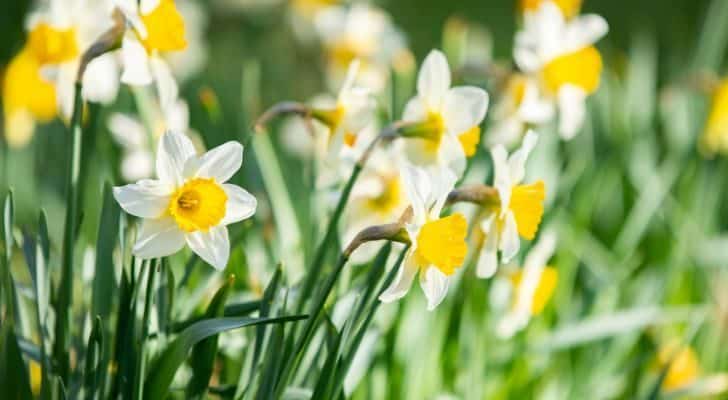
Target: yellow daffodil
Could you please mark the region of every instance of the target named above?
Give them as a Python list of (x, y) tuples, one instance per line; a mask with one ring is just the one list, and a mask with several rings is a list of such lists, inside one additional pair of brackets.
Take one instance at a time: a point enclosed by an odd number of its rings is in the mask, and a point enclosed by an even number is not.
[(530, 13), (538, 10), (542, 3), (549, 2), (553, 2), (567, 19), (573, 17), (579, 13), (582, 4), (582, 0), (519, 0), (519, 10), (524, 13)]
[(669, 365), (667, 373), (662, 384), (662, 388), (667, 391), (679, 389), (691, 384), (697, 379), (700, 373), (700, 368), (698, 360), (694, 350), (689, 346), (682, 347), (676, 343), (670, 343), (660, 348), (658, 355), (658, 366), (661, 369)]
[[(556, 244), (555, 234), (547, 232), (530, 251), (526, 257), (523, 267), (512, 273), (507, 278), (498, 278), (498, 285), (505, 286), (506, 299), (505, 303), (506, 311), (497, 324), (496, 330), (500, 337), (509, 337), (526, 327), (531, 317), (541, 313), (552, 296), (558, 280), (558, 273), (556, 269), (546, 265), (554, 252)], [(504, 302), (499, 299), (492, 302), (496, 305)]]
[(238, 186), (226, 183), (242, 165), (243, 146), (236, 142), (229, 142), (217, 147), (198, 157), (190, 139), (181, 133), (167, 132), (160, 139), (156, 157), (157, 180), (142, 180), (136, 183), (114, 188), (114, 197), (125, 212), (144, 219), (133, 250), (134, 255), (144, 259), (168, 256), (180, 250), (186, 243), (201, 259), (218, 269), (223, 269), (228, 261), (230, 249), (227, 225), (249, 218), (255, 213), (257, 200), (246, 191)]
[(544, 210), (545, 187), (542, 180), (531, 184), (521, 184), (525, 177), (525, 164), (529, 154), (535, 146), (537, 141), (537, 136), (535, 132), (529, 131), (524, 138), (522, 146), (509, 157), (503, 145), (496, 145), (491, 151), (495, 169), (494, 187), (498, 190), (499, 203), (487, 210), (481, 226), (485, 236), (485, 240), (479, 259), (477, 267), (477, 276), (485, 278), (492, 276), (495, 272), (499, 263), (497, 251), (501, 251), (501, 262), (508, 263), (517, 253), (520, 246), (519, 236), (529, 240), (533, 239), (540, 223)]
[(406, 133), (405, 148), (409, 160), (415, 164), (447, 166), (458, 176), (463, 175), (466, 157), (473, 155), (480, 140), (480, 124), (484, 118), (488, 107), (488, 94), (482, 89), (471, 86), (451, 87), (451, 76), (448, 63), (443, 53), (434, 49), (425, 59), (419, 72), (417, 83), (417, 96), (409, 101), (405, 108), (403, 120), (417, 124)]
[(552, 103), (543, 98), (537, 80), (529, 76), (521, 74), (514, 74), (509, 80), (502, 95), (495, 107), (493, 112), (494, 126), (489, 130), (486, 142), (489, 147), (499, 144), (509, 147), (520, 142), (528, 126), (544, 124), (552, 118), (554, 113), (554, 108)]
[(515, 41), (514, 56), (517, 66), (526, 74), (538, 79), (540, 88), (545, 97), (556, 103), (559, 111), (559, 131), (564, 139), (570, 139), (581, 129), (585, 116), (585, 99), (598, 88), (602, 67), (602, 57), (593, 44), (607, 33), (608, 26), (605, 20), (597, 15), (585, 15), (566, 20), (559, 7), (551, 1), (542, 1), (534, 11), (525, 14), (523, 30), (517, 33)]
[(708, 155), (713, 155), (717, 153), (728, 154), (728, 79), (724, 79), (720, 84), (715, 91), (713, 95), (710, 111), (702, 139), (702, 149)]
[(401, 298), (408, 292), (415, 275), (419, 273), (421, 287), (427, 299), (428, 310), (432, 310), (444, 299), (451, 279), (456, 270), (463, 264), (467, 251), (465, 239), (467, 232), (467, 222), (462, 214), (455, 214), (445, 217), (439, 216), (444, 204), (457, 179), (453, 172), (446, 168), (434, 168), (424, 169), (409, 165), (403, 165), (401, 173), (401, 177), (404, 190), (411, 204), (413, 212), (412, 218), (404, 225), (411, 244), (404, 261), (391, 285), (378, 298), (384, 302), (392, 302)]

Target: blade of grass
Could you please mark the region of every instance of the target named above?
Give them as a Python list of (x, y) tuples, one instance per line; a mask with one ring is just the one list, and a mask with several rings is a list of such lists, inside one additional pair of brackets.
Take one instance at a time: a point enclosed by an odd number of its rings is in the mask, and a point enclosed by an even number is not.
[(101, 383), (105, 367), (103, 363), (104, 358), (104, 329), (102, 321), (100, 317), (96, 316), (94, 320), (92, 329), (89, 336), (86, 352), (84, 375), (84, 385), (85, 399), (90, 400), (101, 398), (103, 394)]
[(32, 398), (32, 395), (26, 367), (23, 361), (14, 330), (14, 323), (5, 321), (0, 332), (0, 388), (2, 388), (2, 398), (12, 400), (22, 400)]
[(141, 335), (139, 340), (137, 366), (135, 370), (134, 389), (134, 399), (142, 399), (144, 390), (144, 379), (146, 367), (147, 341), (149, 333), (149, 321), (151, 314), (151, 309), (154, 297), (155, 290), (155, 282), (157, 266), (156, 258), (148, 263), (147, 279), (146, 284), (146, 293), (144, 301), (144, 306), (141, 327)]

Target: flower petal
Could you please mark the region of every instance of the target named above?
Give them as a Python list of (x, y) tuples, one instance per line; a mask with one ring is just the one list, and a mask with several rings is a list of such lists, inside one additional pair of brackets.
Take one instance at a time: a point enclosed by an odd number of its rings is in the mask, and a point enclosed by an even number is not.
[(517, 226), (515, 218), (512, 212), (508, 211), (505, 215), (505, 219), (503, 229), (500, 235), (500, 240), (499, 247), (502, 253), (502, 263), (508, 263), (517, 254), (520, 247), (520, 240), (518, 234)]
[(144, 219), (133, 250), (133, 254), (140, 258), (147, 259), (167, 256), (175, 253), (181, 249), (185, 243), (184, 234), (179, 228), (173, 218), (168, 217), (159, 219)]
[(489, 103), (488, 95), (483, 89), (472, 86), (463, 86), (450, 89), (446, 92), (443, 102), (443, 118), (445, 125), (450, 133), (458, 135), (480, 124), (484, 119)]
[(379, 296), (379, 300), (385, 303), (389, 303), (397, 300), (405, 296), (411, 287), (414, 277), (418, 270), (418, 266), (413, 262), (414, 254), (414, 250), (410, 249), (403, 264), (400, 268), (391, 285)]
[(117, 95), (119, 87), (119, 69), (114, 55), (108, 53), (92, 60), (87, 67), (83, 77), (83, 90), (82, 88), (83, 97), (89, 101), (106, 104), (113, 102)]
[(449, 284), (449, 278), (436, 267), (428, 267), (424, 274), (420, 274), (420, 285), (427, 299), (428, 303), (427, 310), (431, 311), (439, 305), (446, 296)]
[(135, 184), (131, 184), (119, 187), (114, 187), (113, 192), (116, 200), (124, 211), (132, 215), (143, 218), (157, 218), (163, 214), (169, 205), (170, 196), (173, 192), (174, 188), (164, 182), (153, 180), (142, 180)]
[(440, 50), (432, 50), (424, 60), (418, 75), (417, 87), (419, 96), (422, 97), (427, 108), (440, 109), (443, 99), (451, 84), (451, 78), (449, 66), (445, 56)]
[(221, 270), (225, 268), (229, 259), (230, 249), (230, 245), (228, 231), (225, 226), (217, 226), (205, 231), (199, 231), (188, 233), (185, 237), (187, 243), (192, 250), (201, 258), (216, 269)]
[(521, 147), (510, 156), (508, 160), (508, 165), (511, 185), (516, 185), (522, 182), (525, 176), (525, 166), (528, 156), (535, 146), (539, 136), (533, 131), (529, 129), (524, 138)]
[(120, 169), (122, 177), (129, 182), (134, 182), (142, 179), (146, 179), (153, 175), (154, 171), (154, 156), (151, 152), (144, 149), (137, 150), (133, 150), (123, 156)]
[(564, 33), (564, 45), (568, 51), (576, 51), (592, 45), (608, 33), (609, 28), (606, 20), (601, 16), (593, 14), (588, 14), (576, 18), (566, 25)]
[(428, 170), (430, 176), (432, 189), (432, 190), (426, 203), (427, 206), (431, 206), (430, 211), (429, 209), (430, 218), (435, 219), (439, 218), (442, 209), (457, 180), (457, 176), (455, 174), (450, 168), (442, 167), (433, 167)]
[(461, 143), (456, 136), (447, 134), (442, 137), (439, 149), (438, 150), (438, 162), (439, 164), (448, 168), (453, 172), (456, 178), (462, 177), (466, 167), (467, 159)]
[(126, 35), (123, 40), (121, 52), (122, 58), (122, 63), (124, 70), (121, 76), (121, 81), (126, 84), (140, 86), (149, 84), (153, 81), (149, 63), (149, 58), (145, 49), (139, 41)]
[(574, 85), (567, 84), (560, 87), (558, 95), (559, 117), (559, 130), (561, 137), (565, 140), (570, 140), (579, 132), (584, 122), (586, 115), (586, 107), (585, 103), (587, 94), (580, 88)]
[(494, 171), (494, 187), (498, 190), (500, 199), (501, 209), (506, 209), (510, 201), (510, 195), (512, 184), (510, 180), (510, 176), (507, 157), (508, 159), (507, 151), (503, 145), (498, 144), (491, 149), (491, 156), (493, 161)]
[(153, 56), (150, 60), (151, 71), (155, 81), (159, 99), (160, 106), (165, 117), (165, 121), (169, 120), (168, 116), (178, 97), (178, 86), (169, 67), (164, 60), (157, 56)]
[(184, 179), (184, 169), (186, 161), (195, 156), (195, 151), (194, 146), (190, 139), (184, 134), (176, 132), (169, 131), (160, 138), (157, 152), (156, 167), (158, 178), (163, 181), (171, 183), (177, 186), (182, 186)]
[(498, 256), (497, 258), (499, 233), (495, 227), (495, 221), (496, 215), (492, 214), (489, 218), (484, 219), (481, 224), (481, 228), (486, 236), (484, 244), (479, 256), (475, 274), (480, 278), (491, 278), (495, 273), (498, 266)]
[(218, 183), (223, 183), (230, 179), (241, 167), (243, 158), (243, 146), (239, 143), (235, 141), (230, 141), (210, 150), (200, 157), (199, 162), (199, 167), (197, 171), (197, 176), (207, 178), (214, 178)]
[(221, 222), (222, 225), (227, 225), (244, 220), (250, 217), (256, 212), (257, 202), (256, 198), (244, 189), (238, 186), (230, 184), (223, 184), (222, 186), (227, 196), (226, 209), (226, 213)]
[(424, 170), (415, 166), (405, 162), (400, 166), (400, 173), (404, 190), (413, 210), (413, 221), (417, 224), (421, 224), (425, 222), (427, 218), (427, 207), (426, 202), (432, 192), (431, 183), (427, 174)]
[(404, 121), (413, 122), (420, 122), (425, 120), (427, 116), (427, 111), (421, 97), (414, 97), (408, 101), (404, 109), (402, 120)]
[(120, 113), (112, 113), (107, 122), (107, 126), (115, 141), (127, 150), (143, 149), (147, 142), (147, 135), (144, 126), (136, 119), (126, 114)]

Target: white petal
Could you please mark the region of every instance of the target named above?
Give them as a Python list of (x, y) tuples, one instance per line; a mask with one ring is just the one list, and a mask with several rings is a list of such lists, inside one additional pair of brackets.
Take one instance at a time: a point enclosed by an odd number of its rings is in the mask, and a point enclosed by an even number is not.
[(488, 95), (483, 89), (472, 86), (455, 87), (447, 91), (444, 98), (443, 107), (443, 119), (446, 127), (452, 133), (458, 135), (480, 124), (484, 120), (488, 105)]
[(491, 155), (494, 167), (494, 187), (498, 190), (500, 199), (501, 207), (503, 209), (507, 208), (509, 204), (512, 185), (510, 178), (510, 173), (507, 158), (507, 152), (503, 146), (499, 144), (491, 149)]
[(492, 214), (489, 218), (484, 219), (481, 224), (481, 228), (486, 236), (485, 242), (479, 256), (475, 274), (480, 278), (491, 278), (495, 273), (498, 266), (498, 256), (497, 258), (499, 232), (495, 229), (495, 221), (496, 215)]
[(119, 113), (113, 113), (109, 118), (107, 126), (115, 141), (128, 150), (134, 150), (146, 147), (147, 135), (144, 126), (137, 120), (125, 114)]
[(427, 210), (426, 201), (432, 192), (431, 183), (427, 174), (423, 169), (414, 166), (405, 162), (400, 166), (400, 173), (403, 187), (413, 209), (413, 219), (416, 223), (420, 224), (425, 222), (427, 218)]
[(520, 242), (515, 218), (512, 212), (508, 211), (505, 216), (505, 219), (503, 229), (500, 235), (500, 241), (499, 246), (502, 253), (502, 262), (507, 263), (517, 254), (520, 247)]
[[(63, 64), (56, 68), (53, 68), (52, 72), (55, 76), (57, 99), (61, 115), (65, 119), (70, 120), (73, 112), (75, 89), (75, 77), (78, 64), (74, 62)], [(52, 70), (46, 69), (47, 73)]]
[(549, 230), (542, 233), (540, 238), (534, 247), (530, 249), (524, 263), (524, 270), (528, 270), (534, 268), (541, 268), (545, 266), (555, 251), (556, 243), (556, 235), (554, 231)]
[(139, 14), (139, 8), (136, 0), (113, 0), (113, 4), (120, 10), (130, 25), (138, 32), (141, 37), (145, 39), (147, 36), (147, 32), (145, 26), (142, 21)]
[(120, 169), (122, 177), (128, 182), (134, 182), (143, 179), (150, 178), (154, 172), (154, 155), (149, 151), (142, 149), (135, 150), (123, 156)]
[(379, 300), (383, 302), (388, 303), (395, 301), (405, 296), (411, 287), (414, 277), (418, 270), (418, 266), (413, 261), (414, 256), (413, 254), (414, 250), (410, 249), (403, 264), (400, 268), (391, 285), (379, 296)]
[(88, 65), (83, 78), (83, 97), (89, 101), (105, 104), (110, 104), (116, 97), (119, 87), (119, 69), (114, 55), (108, 53), (92, 60)]
[(170, 109), (175, 105), (178, 95), (178, 87), (169, 67), (164, 60), (157, 56), (150, 58), (151, 73), (152, 72), (156, 85), (160, 106), (165, 117), (165, 121), (168, 121), (168, 114), (170, 113)]
[(538, 135), (533, 131), (529, 129), (524, 138), (521, 147), (510, 156), (508, 160), (508, 165), (511, 184), (514, 185), (521, 183), (525, 176), (525, 166), (528, 156), (537, 143)]
[(359, 60), (355, 59), (350, 63), (348, 68), (346, 77), (341, 87), (339, 95), (339, 99), (347, 96), (349, 91), (354, 88), (356, 80), (357, 75), (359, 71), (360, 64)]
[(173, 254), (180, 250), (185, 244), (184, 234), (179, 228), (173, 218), (169, 217), (160, 219), (146, 219), (142, 221), (142, 226), (133, 249), (133, 254), (141, 258), (146, 259), (162, 257)]
[(157, 152), (156, 167), (158, 178), (163, 181), (171, 183), (177, 186), (181, 186), (184, 181), (184, 169), (186, 161), (195, 156), (195, 150), (193, 144), (187, 136), (181, 133), (171, 131), (164, 134), (160, 139)]
[(461, 144), (456, 135), (446, 134), (442, 137), (438, 151), (439, 164), (447, 167), (454, 173), (457, 178), (462, 177), (466, 167), (467, 159)]
[(420, 274), (420, 285), (427, 299), (428, 303), (427, 310), (431, 311), (439, 305), (446, 296), (449, 284), (449, 280), (447, 276), (438, 269), (434, 267), (429, 267), (424, 274)]
[(160, 0), (141, 0), (140, 3), (140, 10), (142, 14), (148, 14), (155, 10), (159, 5), (160, 4)]
[(214, 178), (218, 183), (223, 183), (230, 179), (241, 167), (243, 158), (243, 146), (239, 143), (235, 141), (230, 141), (212, 149), (201, 156), (199, 160), (199, 168), (197, 171), (197, 176), (207, 178)]
[(200, 231), (189, 233), (185, 236), (186, 241), (190, 248), (203, 260), (217, 269), (221, 270), (225, 268), (229, 259), (230, 249), (230, 245), (228, 231), (225, 226), (218, 226), (210, 229), (206, 232)]
[(608, 25), (605, 19), (598, 15), (592, 14), (577, 17), (566, 26), (565, 31), (564, 45), (568, 51), (575, 51), (592, 45), (608, 33)]
[(427, 116), (427, 111), (421, 97), (415, 97), (409, 100), (404, 109), (402, 120), (410, 122), (420, 122), (425, 120)]
[(419, 96), (423, 98), (427, 107), (439, 110), (445, 95), (451, 84), (451, 78), (449, 66), (446, 58), (444, 54), (438, 50), (432, 50), (424, 60), (418, 75), (417, 87)]
[(181, 99), (177, 99), (165, 112), (165, 120), (168, 130), (180, 132), (187, 132), (189, 128), (189, 109), (187, 103)]
[(244, 220), (250, 217), (255, 213), (257, 205), (257, 201), (255, 197), (241, 187), (230, 184), (223, 184), (222, 186), (227, 196), (226, 209), (225, 215), (221, 222), (222, 225), (227, 225)]
[(428, 170), (432, 184), (432, 190), (426, 204), (427, 206), (431, 207), (429, 211), (430, 218), (435, 219), (439, 218), (442, 209), (457, 180), (457, 177), (451, 169), (446, 167), (433, 167)]
[(169, 205), (170, 196), (175, 189), (168, 184), (154, 180), (142, 180), (135, 184), (131, 184), (119, 187), (114, 187), (113, 192), (116, 200), (124, 211), (132, 215), (143, 218), (157, 218), (163, 214)]
[(149, 84), (153, 81), (149, 63), (149, 58), (145, 48), (138, 40), (134, 39), (129, 36), (125, 36), (122, 42), (122, 47), (121, 52), (122, 58), (122, 62), (124, 70), (121, 77), (121, 81), (126, 84), (139, 86)]
[(578, 133), (582, 126), (586, 115), (586, 107), (585, 103), (587, 94), (581, 88), (567, 83), (560, 88), (558, 94), (559, 116), (559, 131), (563, 140), (570, 140)]

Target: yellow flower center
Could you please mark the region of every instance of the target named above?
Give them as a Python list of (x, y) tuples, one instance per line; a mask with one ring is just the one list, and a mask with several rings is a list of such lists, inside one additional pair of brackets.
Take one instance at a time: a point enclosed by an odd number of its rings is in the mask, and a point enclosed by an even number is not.
[(160, 0), (159, 5), (149, 13), (141, 16), (142, 21), (146, 28), (148, 36), (142, 42), (149, 53), (153, 51), (176, 51), (185, 49), (187, 45), (185, 38), (185, 27), (183, 17), (177, 9), (173, 0)]
[(187, 182), (172, 195), (168, 208), (169, 212), (182, 230), (189, 232), (200, 231), (206, 231), (210, 228), (216, 226), (222, 219), (225, 215), (226, 209), (227, 196), (221, 186), (212, 179), (195, 178)]
[[(551, 0), (558, 6), (565, 18), (570, 18), (576, 15), (579, 11), (581, 6), (582, 0)], [(520, 7), (521, 12), (530, 11), (535, 11), (540, 7), (541, 3), (548, 0), (520, 0), (519, 9)]]
[(339, 3), (341, 0), (292, 0), (291, 6), (298, 12), (307, 17), (312, 17), (318, 11), (328, 6), (331, 6)]
[(728, 153), (728, 78), (720, 84), (713, 96), (711, 108), (702, 141), (703, 148), (708, 154), (721, 153)]
[(46, 64), (56, 64), (71, 60), (77, 57), (79, 52), (75, 28), (59, 29), (45, 23), (39, 23), (33, 28), (29, 34), (27, 46), (41, 65)]
[(528, 240), (533, 239), (540, 223), (544, 212), (545, 186), (543, 181), (539, 181), (528, 185), (518, 185), (513, 187), (510, 200), (509, 206), (515, 218), (519, 235)]
[(507, 90), (515, 107), (520, 106), (525, 96), (527, 82), (525, 77), (519, 74), (514, 74), (508, 81)]
[(602, 60), (599, 52), (594, 46), (589, 46), (577, 51), (560, 56), (551, 61), (543, 68), (542, 77), (546, 91), (556, 94), (563, 84), (572, 84), (581, 88), (588, 94), (593, 93), (598, 88), (602, 69)]
[(477, 150), (477, 146), (480, 141), (481, 131), (479, 126), (475, 126), (465, 132), (460, 134), (458, 137), (464, 152), (467, 157), (471, 157), (475, 154)]
[[(556, 287), (558, 279), (558, 271), (554, 268), (549, 266), (545, 266), (541, 273), (539, 281), (533, 295), (531, 306), (531, 315), (539, 315), (543, 310), (548, 302), (552, 297)], [(511, 280), (515, 288), (515, 295), (514, 300), (516, 299), (522, 289), (521, 284), (523, 277), (523, 269), (519, 270), (511, 276)]]
[(690, 347), (685, 347), (678, 350), (676, 343), (662, 347), (658, 354), (658, 360), (661, 368), (670, 363), (666, 376), (662, 384), (662, 388), (666, 390), (674, 390), (688, 385), (695, 381), (699, 374), (699, 364), (694, 350)]
[(376, 213), (382, 216), (388, 216), (402, 203), (402, 189), (399, 176), (395, 174), (390, 176), (382, 177), (384, 187), (382, 191), (378, 196), (367, 199), (366, 204), (367, 208)]
[(424, 224), (419, 233), (417, 239), (417, 248), (415, 252), (416, 262), (423, 267), (433, 265), (446, 275), (452, 275), (459, 266), (463, 263), (467, 252), (467, 246), (465, 239), (467, 232), (467, 223), (465, 217), (461, 214), (453, 214), (453, 215), (428, 222)]
[(357, 135), (354, 134), (350, 132), (346, 132), (344, 135), (344, 144), (349, 147), (353, 147), (356, 143), (357, 139)]
[[(375, 44), (369, 41), (348, 39), (350, 40), (343, 40), (329, 46), (328, 45), (327, 51), (330, 62), (336, 66), (343, 68), (348, 67), (355, 59), (359, 59), (362, 63), (370, 57), (376, 47)], [(364, 69), (363, 64), (360, 68)]]

